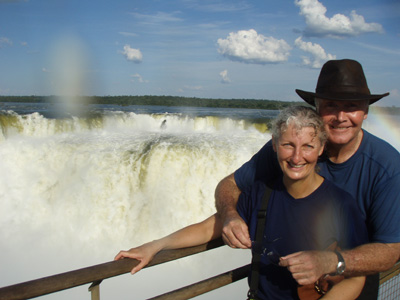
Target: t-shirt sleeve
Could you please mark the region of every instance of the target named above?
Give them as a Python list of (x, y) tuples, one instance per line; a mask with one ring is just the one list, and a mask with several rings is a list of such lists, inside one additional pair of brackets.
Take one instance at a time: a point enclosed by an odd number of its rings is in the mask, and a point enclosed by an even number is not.
[(250, 236), (254, 238), (256, 228), (257, 220), (256, 216), (262, 201), (262, 196), (265, 191), (265, 186), (262, 182), (258, 181), (253, 185), (248, 189), (247, 189), (240, 194), (239, 199), (237, 203), (237, 210), (239, 214), (248, 226)]
[(271, 140), (265, 144), (249, 161), (242, 165), (239, 169), (235, 171), (234, 176), (237, 185), (242, 192), (250, 188), (256, 181), (261, 180), (265, 182), (271, 182), (281, 174), (281, 170), (278, 163), (276, 158), (276, 154), (273, 149), (272, 144)]
[(242, 165), (239, 169), (235, 171), (234, 176), (234, 177), (236, 184), (241, 191), (244, 191), (255, 182), (256, 166), (256, 160), (254, 157), (259, 154), (259, 152), (254, 155), (251, 160)]
[(374, 191), (374, 200), (371, 205), (370, 210), (367, 212), (369, 221), (368, 224), (371, 234), (370, 238), (372, 242), (393, 243), (400, 243), (400, 173), (377, 185)]
[(250, 219), (251, 219), (251, 215), (256, 206), (256, 200), (257, 202), (256, 196), (257, 192), (256, 191), (257, 184), (252, 185), (252, 187), (245, 190), (240, 194), (237, 204), (237, 210), (242, 219), (244, 220), (247, 225)]

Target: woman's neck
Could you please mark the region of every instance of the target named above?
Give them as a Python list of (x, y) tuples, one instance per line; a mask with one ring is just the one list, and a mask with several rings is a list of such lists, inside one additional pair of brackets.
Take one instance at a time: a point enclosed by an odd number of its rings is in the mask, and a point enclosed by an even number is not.
[(292, 180), (284, 176), (283, 179), (284, 186), (285, 186), (287, 191), (293, 198), (298, 199), (304, 198), (308, 196), (312, 193), (323, 183), (324, 179), (323, 177), (316, 173), (314, 173), (309, 175), (306, 179), (302, 180)]

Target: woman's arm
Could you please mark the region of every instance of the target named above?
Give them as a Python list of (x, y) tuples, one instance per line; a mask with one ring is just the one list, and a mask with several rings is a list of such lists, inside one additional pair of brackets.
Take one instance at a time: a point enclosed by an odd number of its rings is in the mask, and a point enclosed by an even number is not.
[(345, 300), (353, 300), (357, 298), (360, 294), (364, 286), (365, 282), (365, 276), (361, 276), (359, 277), (352, 277), (346, 278), (337, 284), (335, 284), (327, 294), (322, 298), (325, 300), (334, 300), (338, 299)]
[(158, 240), (153, 241), (127, 251), (120, 251), (114, 260), (118, 260), (124, 258), (124, 257), (137, 259), (141, 262), (131, 270), (132, 274), (136, 273), (149, 263), (158, 252), (162, 250), (183, 248), (200, 245), (221, 236), (222, 228), (222, 222), (216, 213), (214, 215), (199, 223), (188, 226)]

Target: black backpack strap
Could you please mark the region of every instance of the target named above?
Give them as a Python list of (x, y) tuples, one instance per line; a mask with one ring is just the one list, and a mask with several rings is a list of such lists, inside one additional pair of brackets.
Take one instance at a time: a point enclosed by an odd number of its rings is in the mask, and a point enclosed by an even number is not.
[[(266, 220), (267, 209), (269, 200), (272, 190), (267, 184), (266, 189), (264, 193), (261, 205), (257, 215), (257, 225), (256, 230), (255, 241), (258, 245), (262, 244), (263, 237)], [(251, 271), (251, 275), (250, 288), (248, 292), (247, 299), (249, 300), (253, 299), (257, 299), (257, 295), (259, 283), (259, 274), (260, 264), (262, 253), (259, 251), (254, 251), (252, 256)]]

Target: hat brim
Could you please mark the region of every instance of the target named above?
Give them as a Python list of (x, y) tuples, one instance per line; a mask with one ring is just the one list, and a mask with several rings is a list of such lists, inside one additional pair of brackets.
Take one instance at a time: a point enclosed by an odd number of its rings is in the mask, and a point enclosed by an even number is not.
[(315, 98), (317, 98), (338, 101), (352, 101), (369, 100), (370, 105), (376, 102), (382, 98), (389, 95), (389, 93), (382, 94), (378, 95), (368, 95), (356, 93), (338, 93), (322, 94), (314, 93), (296, 89), (296, 93), (305, 101), (311, 105), (315, 107)]

